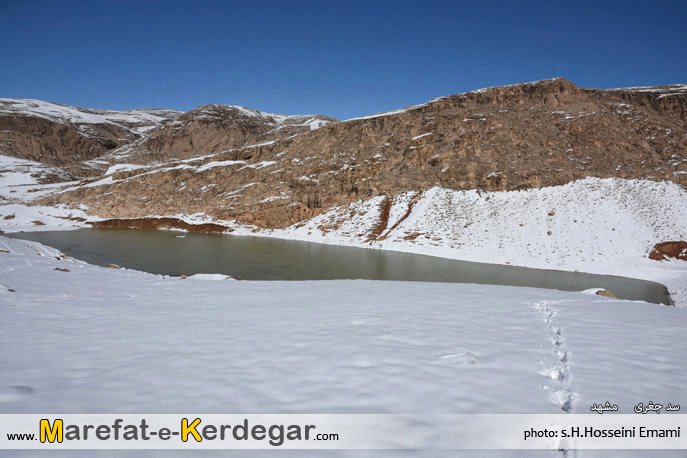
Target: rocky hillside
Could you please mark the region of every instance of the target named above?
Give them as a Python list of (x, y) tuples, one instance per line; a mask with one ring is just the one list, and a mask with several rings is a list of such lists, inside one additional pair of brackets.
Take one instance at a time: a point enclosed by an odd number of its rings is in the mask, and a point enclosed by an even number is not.
[(336, 120), (324, 116), (290, 116), (266, 113), (241, 107), (220, 105), (202, 106), (188, 112), (159, 109), (140, 109), (121, 112), (73, 107), (36, 100), (14, 99), (0, 99), (0, 154), (60, 167), (71, 172), (71, 178), (102, 175), (110, 166), (123, 162), (146, 163), (205, 154), (261, 142), (284, 138), (311, 130)]
[(286, 227), (331, 207), (377, 196), (390, 196), (409, 191), (422, 191), (436, 186), (457, 190), (516, 190), (563, 184), (585, 177), (645, 178), (687, 184), (687, 85), (603, 90), (581, 88), (560, 78), (524, 84), (484, 89), (435, 99), (427, 103), (391, 112), (338, 122), (319, 117), (280, 117), (238, 107), (203, 106), (149, 132), (145, 138), (119, 148), (106, 164), (112, 165), (104, 175), (46, 199), (44, 203), (85, 204), (101, 217), (124, 218), (201, 212), (222, 220), (235, 219), (265, 227)]
[(144, 137), (146, 132), (180, 116), (181, 112), (170, 110), (134, 110), (126, 112), (120, 112), (73, 107), (36, 100), (14, 99), (0, 99), (0, 154), (40, 162), (44, 164), (72, 169), (79, 174), (90, 174), (84, 162), (102, 155), (122, 145), (129, 144), (138, 139)]
[[(122, 218), (201, 212), (222, 220), (235, 219), (265, 227), (284, 227), (321, 213), (324, 209), (358, 200), (439, 186), (447, 189), (512, 190), (563, 184), (584, 177), (646, 178), (687, 184), (687, 85), (606, 90), (584, 89), (561, 78), (524, 84), (491, 88), (441, 98), (393, 112), (332, 123), (296, 136), (274, 136), (289, 129), (284, 123), (256, 124), (252, 111), (230, 107), (199, 107), (152, 133), (128, 152), (131, 165), (112, 166), (106, 176), (54, 197), (45, 203), (85, 203), (98, 216)], [(241, 115), (226, 116), (241, 110)]]
[(190, 157), (228, 151), (240, 147), (279, 140), (313, 130), (336, 121), (335, 119), (319, 115), (290, 116), (263, 112), (239, 106), (215, 105), (205, 105), (185, 113), (173, 122), (152, 131), (146, 139), (127, 149), (129, 161), (141, 163)]

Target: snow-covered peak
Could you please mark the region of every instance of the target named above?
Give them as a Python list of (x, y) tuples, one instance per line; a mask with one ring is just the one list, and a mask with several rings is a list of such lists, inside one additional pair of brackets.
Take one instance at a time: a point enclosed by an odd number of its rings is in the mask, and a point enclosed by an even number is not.
[(336, 119), (320, 115), (288, 115), (264, 112), (242, 106), (214, 104), (204, 105), (188, 112), (166, 109), (137, 109), (122, 111), (76, 107), (33, 99), (0, 98), (0, 116), (30, 116), (42, 118), (62, 124), (115, 124), (140, 133), (146, 132), (168, 121), (172, 121), (181, 118), (203, 120), (218, 120), (230, 118), (241, 120), (250, 120), (267, 123), (273, 129), (279, 129), (289, 127), (307, 127), (314, 130), (337, 121)]
[(9, 116), (29, 116), (38, 117), (62, 124), (115, 124), (135, 131), (142, 132), (159, 125), (165, 121), (180, 116), (182, 112), (172, 110), (150, 109), (139, 109), (121, 112), (101, 109), (90, 109), (65, 105), (33, 99), (23, 99), (1, 98), (0, 103), (0, 115)]

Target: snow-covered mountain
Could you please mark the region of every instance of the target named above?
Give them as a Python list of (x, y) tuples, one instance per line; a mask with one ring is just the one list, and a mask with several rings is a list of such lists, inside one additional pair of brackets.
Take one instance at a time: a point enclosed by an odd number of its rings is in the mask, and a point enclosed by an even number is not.
[(168, 120), (178, 118), (183, 112), (175, 110), (157, 109), (138, 109), (120, 112), (108, 110), (83, 108), (30, 99), (5, 99), (0, 99), (0, 116), (29, 116), (43, 118), (55, 122), (67, 125), (106, 124), (114, 124), (141, 133), (159, 125)]
[(335, 121), (331, 118), (317, 115), (292, 116), (261, 112), (243, 107), (222, 105), (206, 105), (187, 112), (163, 109), (138, 109), (120, 112), (116, 111), (76, 107), (30, 99), (0, 99), (0, 154), (32, 160), (50, 165), (63, 167), (77, 174), (89, 176), (97, 175), (124, 158), (135, 160), (130, 153), (137, 153), (139, 160), (159, 160), (161, 155), (169, 157), (198, 155), (221, 148), (227, 149), (253, 142), (278, 139), (313, 130)]
[(525, 84), (485, 89), (435, 99), (425, 104), (391, 112), (340, 122), (314, 117), (286, 117), (233, 106), (210, 105), (197, 108), (108, 153), (82, 164), (101, 177), (54, 197), (61, 204), (86, 204), (101, 217), (125, 218), (202, 212), (223, 220), (235, 219), (267, 228), (284, 228), (325, 212), (329, 208), (369, 199), (440, 187), (455, 190), (517, 190), (560, 185), (588, 177), (663, 180), (687, 185), (687, 94), (681, 86), (626, 91), (583, 89), (561, 78)]

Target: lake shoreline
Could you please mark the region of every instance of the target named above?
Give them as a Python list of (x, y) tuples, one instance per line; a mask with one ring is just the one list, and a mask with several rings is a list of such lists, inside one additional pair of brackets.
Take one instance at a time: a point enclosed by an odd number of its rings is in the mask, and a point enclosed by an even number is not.
[(58, 249), (71, 257), (96, 265), (107, 267), (113, 264), (121, 267), (164, 276), (188, 277), (197, 274), (216, 274), (254, 281), (353, 280), (443, 282), (542, 288), (566, 291), (608, 290), (622, 300), (635, 300), (666, 305), (673, 305), (666, 287), (659, 283), (625, 277), (583, 273), (457, 260), (427, 255), (364, 247), (350, 247), (306, 241), (297, 241), (274, 238), (185, 231), (187, 235), (165, 235), (165, 231), (116, 227), (73, 230), (6, 234), (11, 238), (30, 240)]

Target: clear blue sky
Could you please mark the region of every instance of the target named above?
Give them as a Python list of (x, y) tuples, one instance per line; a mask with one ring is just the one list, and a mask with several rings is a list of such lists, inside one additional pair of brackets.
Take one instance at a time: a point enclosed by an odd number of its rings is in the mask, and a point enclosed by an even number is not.
[(0, 97), (34, 98), (72, 105), (120, 110), (142, 107), (159, 107), (186, 110), (208, 103), (237, 104), (262, 110), (289, 114), (318, 113), (344, 119), (424, 102), (432, 98), (485, 87), (562, 76), (581, 86), (599, 88), (687, 83), (687, 2), (577, 1), (378, 1), (258, 1), (62, 1), (0, 0)]

